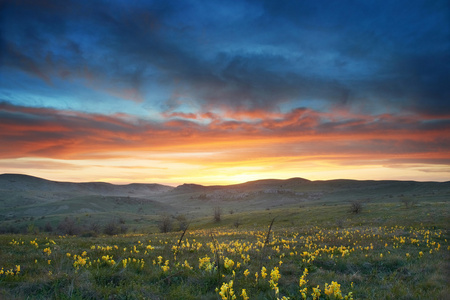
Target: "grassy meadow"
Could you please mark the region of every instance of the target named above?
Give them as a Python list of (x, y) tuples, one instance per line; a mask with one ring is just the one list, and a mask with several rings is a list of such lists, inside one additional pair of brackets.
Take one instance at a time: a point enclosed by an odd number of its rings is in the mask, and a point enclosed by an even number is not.
[(23, 175), (0, 174), (0, 299), (446, 299), (450, 293), (448, 283), (450, 278), (449, 217), (450, 183), (387, 181), (361, 181), (349, 180), (311, 181), (299, 178), (284, 180), (264, 180), (229, 186), (204, 186), (188, 184), (175, 187), (139, 184), (121, 186), (104, 183), (73, 183), (55, 182)]
[(161, 233), (151, 226), (139, 232), (115, 235), (73, 236), (44, 233), (0, 235), (0, 299), (445, 299), (449, 294), (450, 247), (448, 232), (448, 201), (438, 201), (420, 201), (410, 205), (396, 201), (374, 201), (364, 204), (359, 213), (349, 213), (349, 203), (327, 202), (250, 211), (222, 212), (221, 221), (214, 221), (212, 211), (206, 216), (191, 220), (187, 230)]

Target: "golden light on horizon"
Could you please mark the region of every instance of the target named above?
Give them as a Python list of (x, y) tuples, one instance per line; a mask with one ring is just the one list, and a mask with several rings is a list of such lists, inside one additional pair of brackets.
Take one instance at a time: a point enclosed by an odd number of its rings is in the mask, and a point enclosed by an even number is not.
[[(81, 182), (100, 181), (118, 184), (139, 183), (156, 183), (175, 186), (185, 183), (192, 183), (206, 185), (224, 185), (237, 184), (262, 179), (287, 179), (295, 177), (299, 177), (311, 180), (349, 179), (364, 180), (408, 180), (431, 181), (443, 181), (439, 174), (449, 172), (448, 168), (437, 165), (429, 165), (407, 164), (388, 166), (382, 163), (366, 165), (340, 161), (321, 159), (307, 159), (298, 161), (286, 162), (286, 158), (269, 158), (249, 160), (239, 162), (219, 162), (215, 164), (208, 161), (204, 163), (196, 157), (193, 161), (180, 162), (178, 156), (176, 161), (172, 161), (175, 154), (165, 161), (161, 158), (155, 159), (148, 158), (108, 159), (100, 162), (93, 160), (66, 160), (35, 158), (24, 158), (12, 160), (2, 160), (2, 173), (21, 173), (51, 180)], [(430, 168), (435, 172), (429, 172)]]

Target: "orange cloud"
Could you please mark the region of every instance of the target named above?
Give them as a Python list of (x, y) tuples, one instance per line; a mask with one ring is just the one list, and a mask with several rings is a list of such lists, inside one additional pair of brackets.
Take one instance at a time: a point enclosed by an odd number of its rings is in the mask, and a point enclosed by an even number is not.
[[(331, 119), (329, 115), (308, 109), (297, 109), (287, 113), (270, 115), (263, 119), (231, 120), (216, 115), (206, 123), (197, 123), (197, 117), (183, 114), (182, 119), (169, 117), (166, 122), (151, 122), (123, 114), (113, 115), (103, 115), (39, 108), (30, 108), (1, 103), (0, 159), (15, 159), (31, 157), (70, 160), (89, 160), (131, 159), (144, 153), (146, 158), (157, 157), (160, 168), (166, 163), (179, 166), (185, 164), (199, 168), (223, 170), (235, 166), (244, 166), (271, 169), (267, 166), (278, 166), (282, 169), (295, 165), (312, 164), (316, 167), (320, 165), (349, 166), (356, 161), (361, 165), (374, 165), (413, 164), (448, 165), (450, 160), (450, 139), (447, 134), (450, 126), (447, 120), (422, 120), (414, 116), (400, 116), (390, 115), (364, 116), (346, 115), (344, 119), (336, 115)], [(263, 118), (259, 112), (254, 115)]]

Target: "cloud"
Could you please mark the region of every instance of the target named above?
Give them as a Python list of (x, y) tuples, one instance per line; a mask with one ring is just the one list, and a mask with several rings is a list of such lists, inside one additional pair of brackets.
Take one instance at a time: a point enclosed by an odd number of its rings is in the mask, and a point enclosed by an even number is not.
[[(249, 114), (255, 111), (280, 111), (284, 104), (297, 103), (298, 107), (321, 102), (325, 111), (337, 106), (367, 113), (427, 112), (432, 115), (450, 114), (447, 84), (450, 47), (448, 42), (450, 22), (443, 0), (429, 3), (419, 1), (406, 5), (397, 1), (387, 1), (382, 4), (365, 2), (347, 3), (305, 1), (281, 4), (268, 1), (248, 1), (233, 5), (212, 1), (202, 5), (194, 2), (136, 2), (124, 4), (120, 2), (100, 2), (96, 3), (72, 1), (62, 5), (57, 1), (38, 3), (31, 1), (7, 1), (2, 12), (3, 26), (1, 38), (2, 66), (0, 71), (19, 70), (42, 80), (44, 84), (56, 87), (62, 81), (68, 84), (81, 82), (86, 88), (99, 91), (110, 101), (129, 100), (139, 103), (149, 103), (167, 113), (236, 113)], [(191, 102), (192, 112), (177, 111), (185, 102)]]
[(450, 140), (446, 134), (450, 128), (450, 122), (446, 120), (438, 120), (432, 125), (429, 120), (422, 121), (418, 116), (409, 118), (393, 115), (369, 116), (357, 116), (346, 114), (342, 120), (332, 121), (327, 114), (307, 109), (296, 109), (284, 114), (277, 114), (262, 120), (256, 118), (251, 121), (232, 121), (216, 117), (204, 123), (189, 115), (187, 119), (180, 119), (176, 114), (174, 119), (161, 122), (155, 122), (133, 118), (127, 115), (106, 115), (79, 113), (42, 108), (33, 108), (17, 106), (4, 102), (0, 104), (1, 128), (0, 138), (4, 141), (0, 147), (0, 158), (42, 157), (47, 158), (72, 159), (102, 158), (129, 156), (133, 153), (148, 152), (186, 153), (209, 152), (218, 154), (207, 158), (203, 155), (190, 157), (180, 156), (181, 161), (213, 160), (217, 162), (224, 161), (242, 161), (254, 159), (256, 153), (259, 158), (278, 158), (289, 161), (301, 159), (352, 160), (356, 159), (368, 161), (379, 160), (399, 161), (404, 158), (413, 161), (447, 164), (450, 158), (447, 151), (450, 147)]

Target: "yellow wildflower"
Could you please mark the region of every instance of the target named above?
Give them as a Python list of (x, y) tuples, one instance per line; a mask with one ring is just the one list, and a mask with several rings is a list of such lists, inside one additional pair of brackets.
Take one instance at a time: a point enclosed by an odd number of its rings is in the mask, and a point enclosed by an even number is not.
[(246, 289), (242, 289), (241, 295), (243, 299), (243, 300), (247, 300), (250, 298), (247, 296)]
[(319, 299), (321, 294), (321, 291), (318, 284), (317, 288), (314, 288), (313, 286), (313, 293), (311, 295), (313, 296), (313, 300)]
[(342, 294), (341, 296), (340, 284), (339, 284), (336, 282), (332, 281), (331, 285), (327, 285), (329, 284), (325, 283), (325, 294), (329, 296), (334, 295), (335, 298), (339, 299), (343, 299)]
[(247, 277), (250, 273), (247, 268), (244, 272), (244, 276)]
[(224, 263), (224, 267), (227, 269), (229, 269), (233, 267), (234, 265), (234, 261), (225, 257)]
[(263, 266), (261, 270), (261, 277), (264, 279), (267, 275), (266, 271), (267, 271), (265, 267)]
[(51, 253), (51, 249), (48, 247), (46, 248), (42, 251), (48, 255), (52, 254)]

